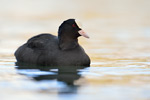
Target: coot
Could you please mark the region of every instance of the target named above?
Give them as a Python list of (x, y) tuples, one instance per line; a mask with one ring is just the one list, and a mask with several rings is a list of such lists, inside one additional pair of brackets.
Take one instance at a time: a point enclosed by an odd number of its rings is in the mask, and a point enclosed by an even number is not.
[(78, 23), (75, 19), (68, 19), (61, 24), (58, 31), (58, 37), (51, 34), (45, 33), (40, 34), (31, 38), (24, 44), (17, 49), (15, 53), (15, 56), (17, 60), (17, 63), (22, 63), (39, 65), (46, 66), (90, 66), (90, 60), (89, 56), (85, 53), (84, 49), (80, 46), (78, 42), (78, 38), (79, 36), (83, 36), (87, 38), (89, 38), (89, 37), (80, 27)]

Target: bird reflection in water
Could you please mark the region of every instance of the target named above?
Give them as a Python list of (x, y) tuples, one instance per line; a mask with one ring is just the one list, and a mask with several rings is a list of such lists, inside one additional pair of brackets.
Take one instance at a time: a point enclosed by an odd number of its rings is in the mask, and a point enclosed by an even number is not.
[[(80, 84), (75, 84), (75, 81), (80, 79), (81, 78), (81, 74), (78, 73), (81, 72), (81, 69), (84, 69), (88, 67), (80, 66), (58, 66), (60, 67), (56, 66), (58, 67), (52, 66), (40, 66), (28, 65), (20, 63), (16, 63), (16, 67), (17, 66), (16, 68), (19, 69), (17, 70), (21, 72), (21, 70), (26, 70), (28, 71), (25, 73), (20, 73), (19, 74), (27, 75), (27, 76), (29, 75), (25, 74), (28, 73), (29, 70), (33, 70), (34, 69), (39, 70), (39, 72), (38, 70), (39, 74), (34, 75), (34, 74), (33, 72), (32, 78), (37, 81), (48, 80), (57, 80), (58, 82), (62, 82), (66, 84), (66, 85), (65, 89), (57, 91), (62, 94), (63, 93), (67, 94), (68, 93), (76, 93), (78, 89), (79, 86), (80, 88)], [(46, 73), (47, 72), (52, 73), (50, 74), (40, 74), (40, 72), (44, 72), (43, 71)]]

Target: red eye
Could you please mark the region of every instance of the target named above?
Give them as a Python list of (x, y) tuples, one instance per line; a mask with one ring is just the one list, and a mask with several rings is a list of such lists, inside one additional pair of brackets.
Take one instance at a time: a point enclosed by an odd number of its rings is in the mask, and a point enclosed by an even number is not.
[(72, 27), (76, 27), (76, 25), (74, 24), (72, 24)]

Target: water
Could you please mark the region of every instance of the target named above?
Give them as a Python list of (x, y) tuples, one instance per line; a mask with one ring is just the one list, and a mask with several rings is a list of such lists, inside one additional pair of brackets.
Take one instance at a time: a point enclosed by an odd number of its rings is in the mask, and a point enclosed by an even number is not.
[[(73, 1), (65, 0), (58, 1), (46, 0), (42, 1), (26, 0), (19, 1), (19, 0), (10, 1), (6, 0), (2, 0), (0, 4), (2, 8), (0, 11), (0, 49), (0, 94), (1, 100), (8, 100), (12, 99), (17, 100), (39, 100), (43, 99), (62, 100), (83, 100), (81, 99), (90, 100), (139, 100), (150, 100), (150, 44), (150, 28), (149, 11), (150, 9), (149, 4), (149, 0), (114, 0), (114, 2), (107, 0), (103, 1), (99, 0), (90, 1), (80, 0)], [(59, 26), (62, 21), (69, 18), (77, 18), (81, 20), (84, 25), (83, 29), (90, 34), (90, 39), (86, 39), (82, 37), (78, 38), (80, 43), (92, 60), (91, 67), (83, 68), (62, 68), (61, 66), (58, 68), (54, 67), (26, 66), (20, 67), (15, 64), (16, 60), (13, 54), (18, 47), (27, 41), (27, 39), (34, 35), (44, 32), (49, 32), (56, 35)]]

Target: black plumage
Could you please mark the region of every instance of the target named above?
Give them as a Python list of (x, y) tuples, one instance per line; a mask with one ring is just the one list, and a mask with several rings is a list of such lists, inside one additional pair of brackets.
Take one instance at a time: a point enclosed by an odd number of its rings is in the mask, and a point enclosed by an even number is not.
[(86, 53), (85, 52), (83, 48), (79, 45), (78, 41), (78, 37), (82, 35), (88, 38), (88, 37), (82, 30), (78, 25), (75, 20), (76, 19), (69, 19), (65, 21), (60, 25), (58, 33), (58, 37), (47, 33), (44, 33), (33, 37), (28, 40), (27, 43), (24, 44), (17, 49), (15, 53), (15, 56), (17, 60), (17, 62), (21, 63), (32, 64), (47, 66), (90, 66), (90, 59)]

